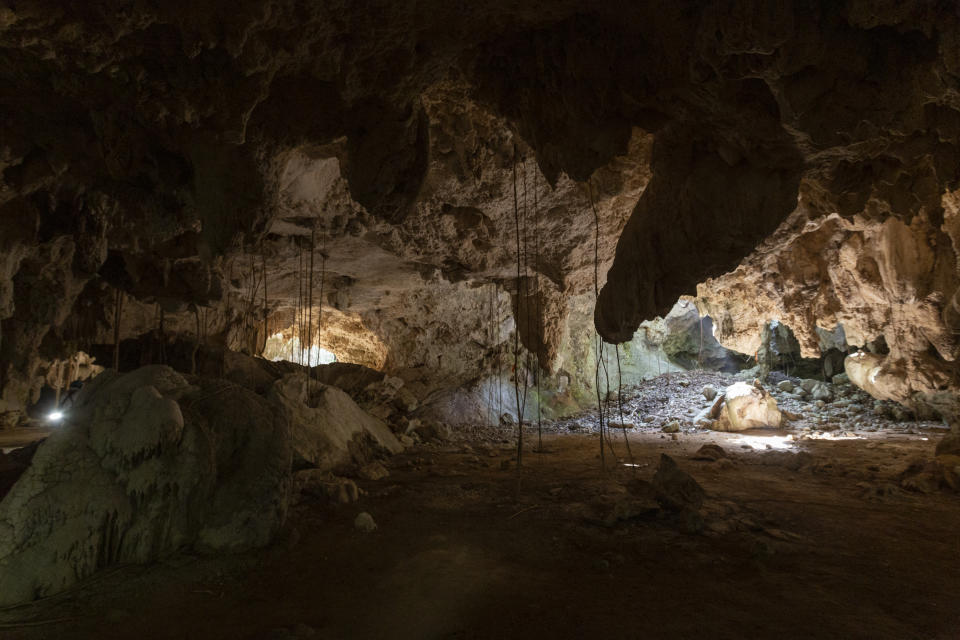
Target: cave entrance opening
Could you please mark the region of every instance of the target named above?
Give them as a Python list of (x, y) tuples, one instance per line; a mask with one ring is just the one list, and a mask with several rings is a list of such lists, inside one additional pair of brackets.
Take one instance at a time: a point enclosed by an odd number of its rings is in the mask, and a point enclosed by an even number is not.
[(276, 333), (268, 338), (263, 353), (264, 358), (274, 361), (287, 361), (308, 366), (314, 366), (334, 363), (338, 361), (337, 354), (314, 341), (311, 345), (302, 345), (298, 336), (287, 337), (282, 333)]

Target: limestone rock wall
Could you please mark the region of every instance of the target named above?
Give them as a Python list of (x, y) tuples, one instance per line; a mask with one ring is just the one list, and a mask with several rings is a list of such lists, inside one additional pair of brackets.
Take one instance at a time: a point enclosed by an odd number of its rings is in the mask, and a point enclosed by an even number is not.
[[(329, 307), (360, 321), (388, 347), (382, 365), (390, 370), (440, 357), (439, 376), (450, 383), (475, 378), (492, 345), (475, 337), (486, 316), (484, 287), (497, 286), (503, 317), (514, 311), (523, 343), (552, 368), (569, 299), (603, 286), (594, 322), (606, 340), (629, 341), (642, 320), (665, 314), (680, 294), (692, 294), (696, 283), (731, 270), (801, 204), (813, 220), (834, 214), (849, 222), (859, 215), (872, 223), (894, 218), (911, 230), (918, 215), (939, 228), (942, 194), (957, 186), (958, 18), (948, 3), (780, 0), (700, 7), (664, 0), (626, 5), (569, 0), (527, 3), (376, 2), (220, 1), (189, 7), (98, 1), (69, 5), (43, 0), (0, 4), (0, 82), (13, 89), (0, 98), (0, 413), (18, 412), (34, 399), (51, 362), (113, 342), (115, 291), (122, 291), (121, 339), (150, 333), (204, 336), (209, 343), (255, 353), (268, 334), (291, 330), (291, 310), (302, 305), (305, 267), (313, 253), (316, 310)], [(418, 300), (467, 289), (463, 310), (449, 303), (424, 326)], [(907, 242), (910, 233), (889, 228), (890, 243)], [(518, 234), (526, 266), (515, 272)]]
[(793, 329), (805, 357), (821, 356), (821, 330), (842, 326), (847, 344), (863, 347), (881, 337), (889, 350), (869, 391), (881, 397), (912, 405), (932, 403), (941, 410), (950, 410), (941, 392), (957, 388), (957, 326), (948, 313), (953, 294), (959, 285), (957, 256), (952, 239), (955, 212), (952, 195), (946, 195), (941, 206), (905, 219), (895, 216), (870, 218), (866, 212), (847, 218), (835, 213), (821, 217), (805, 206), (797, 210), (768, 241), (731, 273), (708, 281), (698, 287), (699, 308), (717, 319), (716, 336), (722, 344), (749, 353), (759, 348), (760, 327), (769, 320), (778, 320)]

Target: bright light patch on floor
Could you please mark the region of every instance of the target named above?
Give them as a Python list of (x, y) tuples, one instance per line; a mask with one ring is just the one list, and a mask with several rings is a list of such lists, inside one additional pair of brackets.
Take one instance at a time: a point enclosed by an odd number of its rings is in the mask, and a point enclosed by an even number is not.
[(782, 436), (770, 435), (772, 436), (739, 436), (736, 441), (740, 444), (748, 445), (756, 449), (789, 449), (794, 443), (792, 435)]
[(804, 435), (804, 439), (823, 440), (849, 440), (864, 439), (863, 437), (851, 434), (839, 434), (831, 432), (816, 432)]

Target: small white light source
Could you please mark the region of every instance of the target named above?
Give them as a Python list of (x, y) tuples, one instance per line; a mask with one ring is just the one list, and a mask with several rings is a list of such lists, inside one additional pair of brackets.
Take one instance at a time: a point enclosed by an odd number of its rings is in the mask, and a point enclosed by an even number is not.
[(62, 419), (64, 415), (62, 411), (55, 410), (48, 415), (48, 420), (52, 422), (57, 422)]

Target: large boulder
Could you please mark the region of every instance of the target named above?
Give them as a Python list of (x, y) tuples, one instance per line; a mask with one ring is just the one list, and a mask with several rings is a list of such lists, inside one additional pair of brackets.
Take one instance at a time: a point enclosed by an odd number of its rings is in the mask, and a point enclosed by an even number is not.
[(113, 563), (147, 563), (184, 548), (202, 552), (239, 551), (267, 544), (284, 522), (291, 494), (291, 448), (287, 422), (265, 399), (234, 383), (200, 378), (191, 383), (167, 366), (149, 366), (124, 375), (108, 370), (86, 385), (63, 424), (38, 449), (30, 466), (0, 504), (0, 606), (56, 593)]
[(722, 431), (742, 431), (753, 428), (772, 427), (780, 427), (782, 416), (775, 399), (767, 392), (761, 388), (744, 382), (739, 382), (727, 387), (724, 395), (725, 399), (719, 418), (714, 424), (714, 429)]
[(301, 373), (287, 375), (276, 381), (266, 396), (289, 419), (294, 453), (294, 466), (298, 468), (315, 468), (327, 470), (353, 464), (361, 465), (380, 455), (398, 453), (404, 448), (385, 423), (364, 411), (348, 395), (338, 388), (311, 380)]
[(877, 383), (886, 357), (882, 355), (860, 351), (846, 357), (844, 364), (845, 372), (851, 383), (865, 391), (873, 397), (879, 399), (895, 399)]

